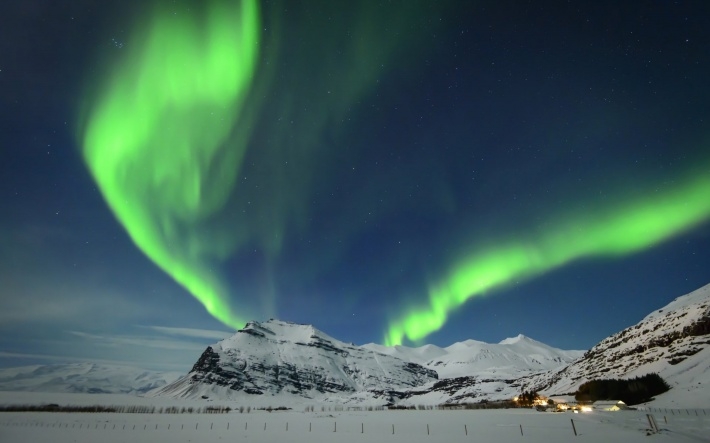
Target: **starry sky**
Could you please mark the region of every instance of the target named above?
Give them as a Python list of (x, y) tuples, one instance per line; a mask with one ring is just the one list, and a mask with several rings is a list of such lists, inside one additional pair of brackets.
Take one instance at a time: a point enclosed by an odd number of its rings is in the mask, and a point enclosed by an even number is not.
[(710, 34), (710, 7), (707, 2), (431, 1), (151, 1), (27, 0), (0, 4), (0, 367), (89, 360), (187, 372), (205, 346), (227, 336), (247, 321), (273, 318), (310, 324), (345, 342), (443, 346), (470, 338), (494, 343), (520, 333), (563, 349), (587, 349), (676, 298), (710, 282)]

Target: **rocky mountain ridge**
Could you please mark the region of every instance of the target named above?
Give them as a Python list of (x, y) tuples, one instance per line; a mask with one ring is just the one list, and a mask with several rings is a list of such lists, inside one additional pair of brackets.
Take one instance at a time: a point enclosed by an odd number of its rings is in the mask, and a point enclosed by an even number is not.
[(198, 396), (205, 397), (236, 398), (244, 395), (293, 396), (305, 399), (344, 398), (364, 392), (376, 393), (391, 390), (402, 390), (423, 385), (438, 378), (437, 373), (420, 365), (339, 341), (308, 325), (301, 325), (272, 319), (266, 322), (250, 322), (233, 336), (207, 348), (187, 376), (155, 392), (154, 395), (166, 395), (189, 398)]
[(522, 382), (536, 390), (553, 393), (574, 392), (579, 385), (591, 379), (616, 378), (630, 378), (644, 375), (653, 372), (657, 373), (672, 385), (679, 385), (689, 367), (696, 367), (704, 360), (699, 356), (703, 351), (710, 352), (710, 284), (697, 290), (677, 298), (666, 306), (651, 313), (638, 323), (606, 338), (589, 350), (580, 358), (565, 368), (531, 377)]

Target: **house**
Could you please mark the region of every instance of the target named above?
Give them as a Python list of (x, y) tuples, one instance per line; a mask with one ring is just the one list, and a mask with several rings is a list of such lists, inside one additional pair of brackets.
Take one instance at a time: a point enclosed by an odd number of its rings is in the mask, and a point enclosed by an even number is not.
[(595, 401), (592, 405), (593, 410), (602, 411), (610, 411), (629, 410), (628, 406), (621, 400), (598, 400), (600, 401)]
[(555, 396), (550, 398), (550, 400), (553, 400), (557, 409), (557, 410), (564, 411), (577, 407), (577, 402), (574, 396)]

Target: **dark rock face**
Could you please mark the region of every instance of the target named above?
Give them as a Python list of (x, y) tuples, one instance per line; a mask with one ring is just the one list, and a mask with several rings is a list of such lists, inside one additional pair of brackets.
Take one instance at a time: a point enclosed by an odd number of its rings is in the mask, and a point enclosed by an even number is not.
[(266, 365), (256, 362), (249, 365), (249, 370), (245, 370), (247, 365), (243, 365), (241, 370), (229, 364), (222, 364), (219, 354), (215, 353), (212, 347), (208, 347), (203, 353), (191, 371), (190, 378), (194, 383), (204, 383), (227, 387), (232, 390), (243, 391), (250, 394), (262, 394), (266, 391), (277, 392), (285, 391), (295, 394), (301, 394), (307, 391), (314, 390), (321, 393), (353, 392), (352, 387), (328, 381), (324, 373), (300, 368), (287, 362), (283, 362), (273, 365)]

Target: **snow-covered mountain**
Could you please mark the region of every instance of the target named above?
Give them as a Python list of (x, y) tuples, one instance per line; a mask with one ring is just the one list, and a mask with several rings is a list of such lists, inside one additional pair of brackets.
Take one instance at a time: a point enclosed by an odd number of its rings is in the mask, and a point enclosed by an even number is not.
[(37, 365), (0, 369), (0, 391), (60, 392), (65, 393), (108, 393), (141, 394), (173, 382), (182, 375), (178, 373), (149, 371), (139, 368), (114, 365), (102, 365), (90, 363), (75, 363), (69, 364)]
[(266, 322), (250, 322), (233, 336), (207, 348), (187, 376), (154, 392), (153, 394), (190, 398), (200, 397), (230, 399), (242, 399), (246, 396), (254, 401), (254, 396), (262, 396), (287, 401), (296, 398), (305, 399), (343, 401), (360, 397), (364, 400), (385, 396), (388, 390), (402, 390), (423, 385), (437, 378), (437, 373), (418, 364), (337, 340), (309, 325), (301, 325), (272, 319)]
[(520, 394), (524, 388), (518, 380), (527, 376), (542, 374), (561, 369), (583, 355), (584, 351), (569, 351), (557, 349), (522, 335), (493, 344), (471, 340), (456, 343), (443, 349), (429, 345), (418, 348), (410, 348), (399, 346), (389, 348), (371, 344), (365, 346), (384, 352), (417, 362), (428, 368), (436, 370), (440, 377), (440, 381), (432, 382), (419, 388), (413, 388), (401, 393), (395, 397), (404, 405), (470, 402), (509, 399)]
[(673, 387), (679, 387), (690, 390), (701, 390), (707, 393), (705, 398), (710, 398), (710, 324), (710, 284), (691, 293), (677, 298), (666, 306), (651, 313), (638, 323), (603, 340), (570, 365), (560, 370), (532, 377), (522, 382), (542, 391), (555, 394), (573, 392), (585, 381), (603, 378), (630, 378), (656, 372)]
[(557, 369), (581, 356), (584, 351), (567, 351), (551, 347), (521, 334), (516, 337), (505, 339), (496, 345), (474, 340), (458, 342), (445, 348), (429, 345), (416, 348), (401, 346), (388, 347), (375, 344), (368, 344), (363, 347), (419, 364), (437, 371), (439, 378), (451, 378), (476, 375), (488, 378), (492, 377), (509, 379), (553, 369)]
[(414, 348), (402, 346), (390, 347), (373, 344), (357, 346), (339, 341), (308, 325), (301, 325), (272, 319), (263, 323), (251, 322), (233, 336), (207, 348), (188, 375), (151, 394), (193, 398), (198, 397), (257, 400), (254, 396), (276, 397), (284, 403), (295, 398), (344, 402), (395, 402), (407, 399), (412, 402), (438, 403), (460, 397), (460, 393), (451, 396), (452, 384), (464, 381), (468, 388), (465, 398), (477, 398), (481, 387), (493, 394), (500, 393), (503, 385), (514, 396), (519, 385), (511, 386), (518, 377), (561, 367), (582, 355), (582, 351), (565, 351), (556, 349), (521, 335), (494, 345), (470, 340), (442, 348), (430, 345)]
[(549, 395), (575, 392), (584, 381), (602, 378), (629, 378), (656, 372), (675, 388), (701, 398), (710, 398), (710, 284), (650, 313), (639, 323), (605, 339), (587, 352), (556, 349), (521, 335), (492, 344), (469, 340), (443, 348), (431, 345), (414, 348), (402, 346), (389, 347), (373, 344), (357, 346), (340, 342), (310, 326), (273, 320), (263, 323), (251, 322), (234, 336), (208, 348), (187, 376), (157, 391), (158, 395), (185, 397), (199, 396), (256, 400), (261, 395), (290, 399), (308, 399), (343, 403), (390, 402), (405, 404), (436, 404), (510, 399), (524, 390), (534, 390)]

